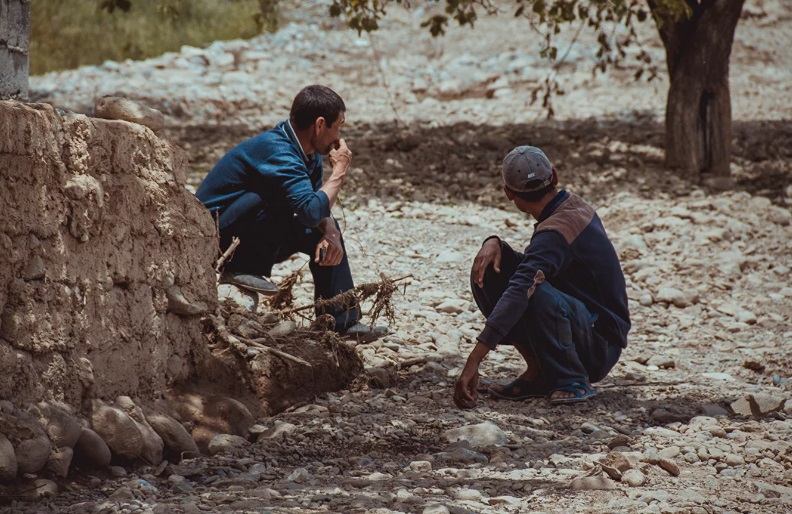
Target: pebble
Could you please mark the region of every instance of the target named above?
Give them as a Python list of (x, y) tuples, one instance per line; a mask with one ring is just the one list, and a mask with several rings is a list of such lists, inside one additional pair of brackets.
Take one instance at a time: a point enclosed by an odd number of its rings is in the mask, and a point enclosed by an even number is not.
[(486, 446), (497, 446), (505, 444), (509, 441), (508, 436), (494, 423), (490, 421), (474, 425), (470, 425), (458, 428), (448, 430), (442, 434), (448, 442), (467, 441), (471, 448), (480, 448)]
[(643, 473), (636, 469), (629, 469), (621, 476), (621, 481), (633, 487), (638, 487), (643, 486), (646, 482), (646, 478)]
[(467, 301), (459, 299), (449, 299), (444, 301), (435, 307), (437, 312), (449, 314), (458, 314), (467, 311), (470, 304)]
[(248, 440), (240, 436), (228, 434), (220, 434), (215, 436), (209, 441), (208, 448), (209, 454), (213, 456), (222, 453), (245, 447), (251, 444)]
[(673, 460), (666, 458), (661, 458), (658, 463), (659, 466), (673, 476), (679, 476), (680, 470), (677, 464)]
[(592, 476), (588, 477), (580, 477), (573, 479), (569, 487), (574, 490), (580, 490), (584, 491), (589, 490), (607, 490), (614, 489), (618, 486), (612, 480), (603, 476)]

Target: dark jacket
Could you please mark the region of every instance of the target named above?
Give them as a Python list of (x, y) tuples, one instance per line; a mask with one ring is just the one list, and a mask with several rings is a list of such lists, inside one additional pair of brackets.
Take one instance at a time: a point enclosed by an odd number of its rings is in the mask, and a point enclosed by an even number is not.
[(536, 288), (546, 281), (559, 290), (583, 302), (589, 311), (598, 317), (593, 329), (610, 343), (626, 347), (630, 323), (625, 281), (616, 252), (605, 231), (601, 221), (592, 207), (576, 195), (561, 190), (542, 212), (529, 245), (525, 250), (522, 261), (501, 298), (488, 318), (486, 326), (477, 339), (494, 349), (523, 315)]
[(304, 152), (288, 121), (283, 121), (272, 129), (241, 143), (228, 152), (208, 174), (196, 193), (199, 200), (218, 218), (221, 230), (248, 214), (264, 211), (275, 222), (286, 220), (294, 216), (306, 227), (316, 227), (322, 219), (330, 216), (329, 200), (326, 194), (319, 190), (322, 184), (322, 158), (317, 152), (308, 157)]

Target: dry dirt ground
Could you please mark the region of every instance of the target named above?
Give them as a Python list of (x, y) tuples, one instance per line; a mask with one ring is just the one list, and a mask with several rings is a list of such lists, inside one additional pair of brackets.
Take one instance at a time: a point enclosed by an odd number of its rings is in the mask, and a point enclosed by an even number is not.
[[(368, 367), (388, 370), (376, 379), (259, 421), (261, 436), (248, 447), (158, 470), (130, 469), (124, 477), (82, 474), (61, 484), (66, 491), (29, 512), (777, 512), (792, 511), (792, 280), (792, 216), (789, 209), (792, 130), (788, 86), (792, 81), (792, 6), (770, 0), (749, 2), (737, 33), (732, 59), (732, 90), (735, 121), (734, 173), (739, 191), (714, 194), (662, 166), (662, 117), (666, 85), (662, 77), (650, 83), (630, 81), (631, 69), (592, 78), (590, 48), (582, 38), (559, 73), (567, 93), (556, 100), (556, 120), (545, 121), (540, 108), (525, 101), (548, 68), (533, 55), (533, 34), (508, 15), (480, 20), (475, 31), (453, 29), (444, 40), (432, 40), (418, 26), (423, 10), (399, 11), (372, 38), (345, 31), (338, 21), (319, 18), (321, 2), (309, 2), (279, 34), (174, 53), (142, 63), (113, 63), (32, 79), (35, 98), (85, 112), (96, 94), (121, 93), (144, 100), (170, 114), (168, 134), (191, 152), (194, 186), (227, 148), (286, 116), (290, 99), (302, 85), (323, 81), (347, 98), (349, 127), (344, 134), (353, 152), (353, 167), (336, 215), (340, 219), (357, 282), (412, 274), (414, 278), (396, 299), (397, 317), (389, 337), (359, 349)], [(476, 410), (458, 411), (451, 399), (453, 381), (484, 322), (468, 290), (468, 267), (483, 238), (496, 233), (518, 248), (528, 243), (533, 223), (514, 210), (499, 193), (498, 166), (504, 154), (517, 143), (542, 146), (558, 166), (564, 186), (588, 199), (598, 210), (618, 250), (628, 283), (633, 325), (628, 348), (594, 400), (578, 406), (550, 407), (544, 399), (512, 403), (482, 397)], [(487, 380), (507, 380), (522, 370), (517, 354), (502, 348), (481, 369)], [(460, 435), (446, 431), (484, 423), (469, 443), (452, 442)], [(305, 257), (296, 257), (277, 270), (276, 280), (303, 266)], [(658, 59), (663, 59), (655, 34), (646, 29), (645, 44)], [(298, 304), (310, 297), (310, 279), (298, 285)]]

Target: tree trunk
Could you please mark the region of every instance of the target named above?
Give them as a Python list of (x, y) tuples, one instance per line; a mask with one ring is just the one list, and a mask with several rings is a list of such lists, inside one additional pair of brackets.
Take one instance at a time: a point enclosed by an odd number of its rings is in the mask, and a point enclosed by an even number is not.
[(687, 0), (693, 16), (678, 18), (659, 10), (653, 0), (649, 0), (666, 52), (670, 83), (666, 111), (666, 163), (669, 167), (681, 169), (692, 174), (700, 174), (700, 179), (717, 178), (727, 182), (729, 176), (732, 138), (731, 126), (732, 122), (729, 83), (729, 62), (733, 38), (744, 0)]
[(29, 19), (30, 5), (29, 0), (0, 0), (0, 99), (13, 98), (26, 98), (28, 91), (28, 77)]

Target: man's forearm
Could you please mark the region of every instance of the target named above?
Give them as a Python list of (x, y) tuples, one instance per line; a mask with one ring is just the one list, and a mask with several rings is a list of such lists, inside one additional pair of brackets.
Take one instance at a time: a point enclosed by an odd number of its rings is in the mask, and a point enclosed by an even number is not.
[(317, 227), (322, 233), (326, 235), (329, 231), (337, 230), (333, 216), (332, 215), (325, 218), (321, 221)]
[(471, 352), (468, 358), (468, 363), (478, 366), (483, 360), (489, 352), (491, 348), (482, 342), (477, 340), (474, 348)]
[(322, 191), (327, 195), (330, 208), (332, 208), (341, 189), (344, 179), (346, 171), (346, 168), (334, 169), (330, 177), (320, 189)]

